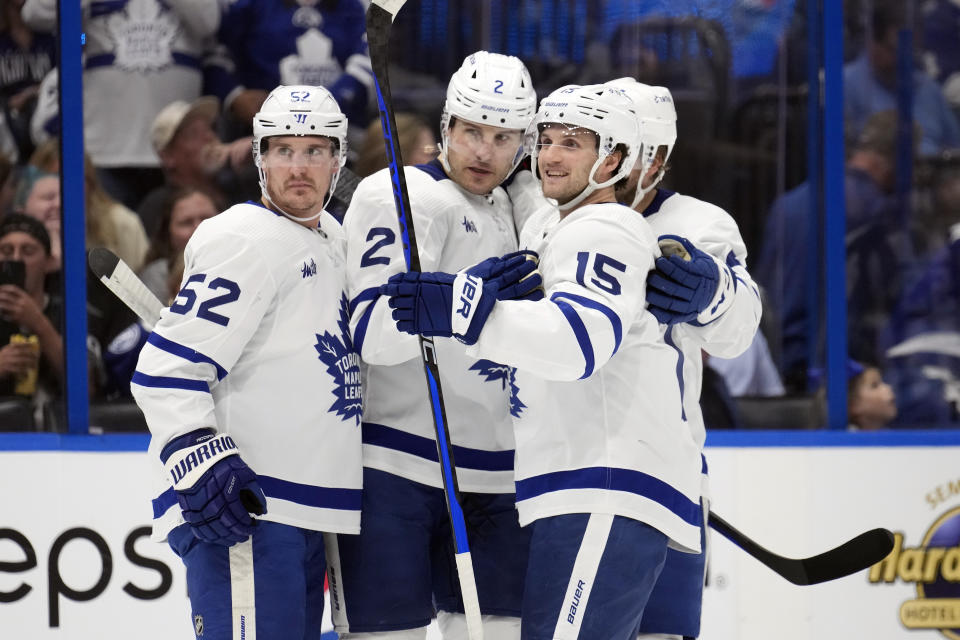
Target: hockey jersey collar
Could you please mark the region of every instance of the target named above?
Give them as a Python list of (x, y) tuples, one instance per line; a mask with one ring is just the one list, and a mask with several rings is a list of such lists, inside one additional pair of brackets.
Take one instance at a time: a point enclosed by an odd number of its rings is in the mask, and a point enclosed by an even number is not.
[(658, 188), (654, 198), (641, 215), (648, 217), (658, 212), (665, 201), (676, 193), (676, 192), (666, 189)]
[(426, 173), (436, 181), (448, 180), (449, 178), (438, 159), (434, 159), (428, 163), (424, 164), (415, 165), (416, 168)]

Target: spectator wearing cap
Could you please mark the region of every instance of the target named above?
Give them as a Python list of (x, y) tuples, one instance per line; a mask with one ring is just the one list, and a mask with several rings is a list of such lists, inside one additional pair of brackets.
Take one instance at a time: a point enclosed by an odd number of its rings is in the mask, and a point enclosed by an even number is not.
[[(878, 337), (887, 322), (900, 290), (900, 278), (905, 264), (912, 260), (912, 254), (898, 215), (900, 209), (892, 193), (895, 177), (896, 111), (884, 111), (872, 115), (856, 138), (845, 167), (848, 333), (848, 349), (852, 358), (873, 364), (882, 361)], [(812, 190), (810, 183), (806, 182), (776, 199), (769, 212), (758, 261), (752, 270), (768, 295), (779, 322), (769, 340), (781, 357), (780, 370), (787, 392), (806, 392), (808, 345), (807, 281), (811, 274), (807, 264), (809, 219)]]
[[(50, 238), (43, 224), (35, 218), (19, 214), (10, 214), (0, 219), (0, 283), (0, 346), (0, 395), (14, 395), (18, 379), (22, 379), (30, 369), (39, 370), (38, 383), (49, 395), (59, 395), (59, 386), (63, 379), (63, 343), (60, 331), (62, 308), (45, 290), (45, 280), (53, 264)], [(35, 337), (38, 348), (29, 341), (11, 340), (12, 336)]]
[(252, 155), (252, 137), (241, 138), (230, 143), (222, 143), (213, 129), (220, 107), (217, 97), (203, 96), (191, 103), (180, 101), (172, 102), (161, 110), (151, 126), (151, 142), (161, 162), (165, 180), (163, 186), (152, 191), (142, 202), (138, 212), (149, 235), (153, 236), (157, 231), (164, 203), (173, 189), (185, 187), (199, 189), (210, 194), (215, 198), (218, 209), (247, 200), (260, 194)]

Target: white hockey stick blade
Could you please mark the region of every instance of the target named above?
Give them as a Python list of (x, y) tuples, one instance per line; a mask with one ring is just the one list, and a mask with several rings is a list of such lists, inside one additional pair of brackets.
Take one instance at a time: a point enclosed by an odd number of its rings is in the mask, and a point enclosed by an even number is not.
[(405, 4), (406, 0), (372, 0), (371, 4), (376, 5), (390, 13), (394, 20), (401, 7)]
[(102, 283), (143, 320), (150, 331), (160, 318), (161, 311), (164, 307), (163, 303), (150, 291), (124, 261), (107, 248), (93, 248), (88, 253), (88, 261), (91, 271), (99, 278)]

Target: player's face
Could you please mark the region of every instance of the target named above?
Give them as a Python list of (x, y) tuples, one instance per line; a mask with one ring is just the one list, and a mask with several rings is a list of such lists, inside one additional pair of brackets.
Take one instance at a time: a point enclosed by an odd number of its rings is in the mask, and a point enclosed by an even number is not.
[(191, 236), (202, 221), (217, 214), (216, 208), (212, 201), (205, 195), (199, 192), (194, 192), (175, 203), (172, 210), (169, 227), (170, 241), (171, 248), (175, 253), (183, 250)]
[(482, 195), (489, 193), (509, 175), (522, 143), (523, 131), (516, 129), (508, 129), (453, 119), (450, 124), (448, 139), (447, 158), (450, 165), (451, 178), (459, 185), (473, 194)]
[[(662, 165), (659, 155), (644, 175), (642, 165), (642, 163), (638, 161), (635, 167), (628, 176), (625, 184), (616, 188), (616, 196), (618, 201), (630, 207), (635, 197), (638, 187), (645, 189), (649, 187), (657, 177), (659, 171)], [(653, 197), (648, 194), (649, 199)], [(639, 204), (642, 205), (643, 201)]]
[(339, 170), (339, 162), (334, 143), (328, 138), (316, 136), (280, 136), (269, 138), (268, 148), (261, 161), (266, 178), (267, 192), (275, 205), (292, 216), (308, 218), (321, 210), (333, 177)]
[(559, 124), (546, 124), (540, 132), (538, 142), (538, 167), (544, 195), (557, 200), (562, 205), (576, 197), (587, 187), (591, 170), (598, 158), (596, 133), (582, 128), (574, 128)]

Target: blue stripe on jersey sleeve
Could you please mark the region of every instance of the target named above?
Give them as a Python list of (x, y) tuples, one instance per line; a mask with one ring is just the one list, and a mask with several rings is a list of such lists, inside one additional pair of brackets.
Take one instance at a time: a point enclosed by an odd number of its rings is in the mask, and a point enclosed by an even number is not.
[(582, 306), (602, 312), (608, 318), (611, 323), (614, 334), (615, 344), (611, 356), (617, 352), (622, 340), (622, 324), (618, 315), (609, 307), (595, 300), (586, 297), (568, 293), (561, 292), (557, 292), (551, 295), (551, 300), (556, 300), (561, 298), (570, 300)]
[(194, 363), (203, 363), (212, 365), (216, 369), (218, 381), (223, 379), (228, 373), (225, 368), (220, 365), (211, 358), (189, 347), (180, 344), (165, 338), (154, 332), (149, 337), (147, 341), (150, 344), (166, 352)]
[[(365, 422), (362, 425), (362, 440), (364, 444), (383, 447), (406, 453), (435, 462), (439, 462), (435, 439), (423, 437), (380, 424)], [(452, 450), (456, 467), (484, 471), (513, 471), (514, 450), (490, 451), (453, 445)]]
[(553, 472), (516, 481), (516, 498), (518, 502), (534, 498), (547, 493), (565, 490), (588, 489), (596, 489), (627, 492), (647, 498), (663, 506), (689, 524), (696, 526), (702, 526), (702, 511), (699, 505), (665, 482), (643, 472), (628, 469), (603, 467), (592, 467), (580, 469)]
[(585, 368), (584, 373), (579, 379), (583, 379), (587, 378), (593, 373), (595, 361), (592, 344), (583, 322), (571, 305), (561, 300), (556, 300), (555, 296), (550, 299), (562, 312), (573, 330), (584, 357), (585, 361)]
[(131, 379), (131, 383), (146, 387), (159, 388), (181, 389), (193, 391), (210, 392), (208, 383), (206, 381), (164, 376), (153, 376), (136, 371)]
[(321, 487), (297, 483), (268, 476), (257, 475), (257, 479), (260, 486), (266, 496), (291, 502), (309, 507), (341, 510), (360, 511), (362, 502), (362, 489), (356, 489)]
[(364, 290), (349, 302), (349, 312), (352, 317), (358, 306), (364, 302), (376, 299), (379, 295), (379, 287), (371, 287)]

